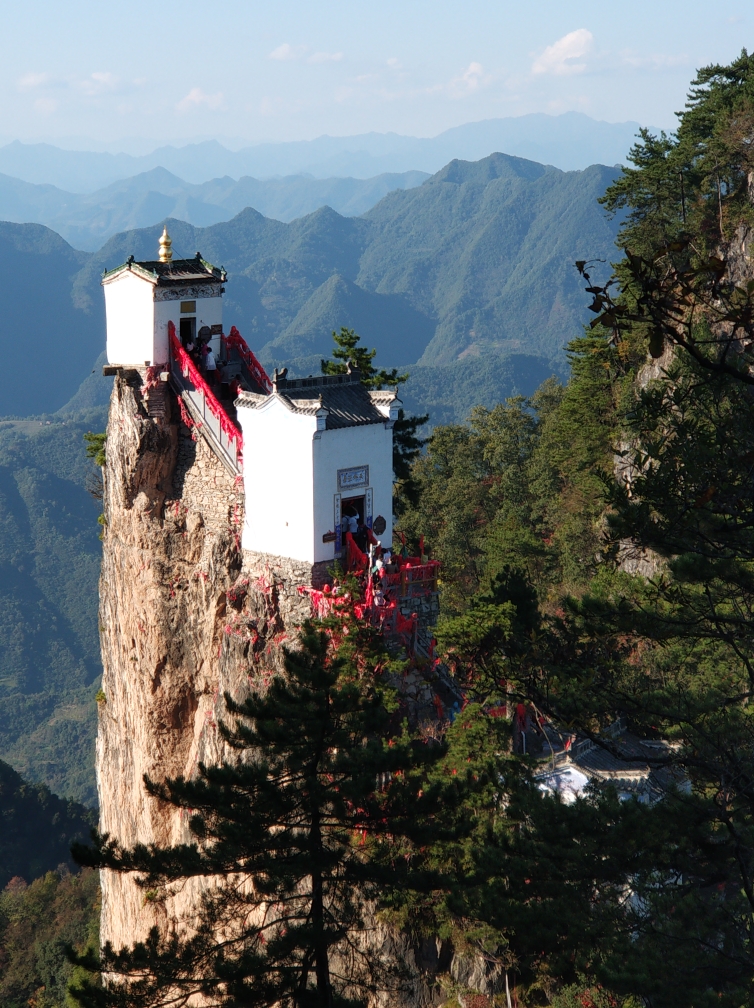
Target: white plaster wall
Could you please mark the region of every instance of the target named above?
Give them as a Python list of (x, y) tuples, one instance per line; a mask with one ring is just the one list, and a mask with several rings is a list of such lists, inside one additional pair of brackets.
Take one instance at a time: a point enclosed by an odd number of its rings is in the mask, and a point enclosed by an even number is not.
[[(321, 436), (313, 441), (314, 509), (314, 561), (334, 560), (335, 543), (322, 543), (322, 534), (334, 530), (334, 496), (338, 493), (337, 470), (368, 464), (370, 485), (373, 491), (373, 516), (382, 515), (387, 523), (386, 531), (377, 537), (388, 548), (392, 543), (392, 431), (380, 423), (318, 432)], [(347, 492), (342, 496), (358, 496), (365, 492), (361, 487)]]
[(130, 271), (125, 271), (112, 281), (104, 285), (107, 327), (107, 363), (143, 367), (146, 361), (159, 363), (167, 359), (167, 355), (158, 361), (155, 356), (154, 335), (154, 320), (153, 284)]
[(316, 417), (293, 413), (272, 395), (262, 408), (256, 409), (239, 406), (237, 411), (244, 442), (244, 478), (246, 505), (242, 545), (244, 549), (292, 558), (310, 563), (314, 562), (312, 439), (316, 429)]
[[(222, 324), (222, 297), (202, 298), (191, 298), (186, 295), (177, 300), (157, 301), (154, 306), (154, 339), (155, 351), (163, 354), (158, 361), (156, 357), (155, 362), (168, 361), (168, 342), (167, 327), (169, 321), (173, 321), (178, 334), (180, 329), (179, 322), (181, 317), (180, 306), (182, 300), (196, 300), (196, 314), (187, 314), (182, 317), (196, 317), (196, 332), (204, 325), (211, 326), (217, 324)], [(220, 349), (220, 335), (211, 340), (212, 349), (216, 352)]]

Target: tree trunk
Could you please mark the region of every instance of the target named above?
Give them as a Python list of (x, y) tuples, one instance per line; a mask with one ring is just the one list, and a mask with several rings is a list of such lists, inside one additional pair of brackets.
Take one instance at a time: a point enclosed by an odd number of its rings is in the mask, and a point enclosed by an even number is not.
[[(329, 952), (325, 934), (323, 883), (319, 870), (312, 872), (312, 895), (311, 916), (315, 934), (314, 959), (317, 994), (317, 1005), (321, 1008), (332, 1008), (333, 1000), (329, 972)], [(311, 837), (311, 849), (313, 860), (318, 861), (321, 856), (322, 843), (319, 816), (317, 812), (312, 816)]]

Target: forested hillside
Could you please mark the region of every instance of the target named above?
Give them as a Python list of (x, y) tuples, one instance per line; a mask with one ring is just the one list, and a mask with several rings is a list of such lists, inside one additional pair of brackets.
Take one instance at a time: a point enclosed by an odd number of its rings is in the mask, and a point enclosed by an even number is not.
[(59, 421), (51, 425), (0, 423), (0, 755), (31, 781), (43, 781), (57, 793), (92, 805), (96, 799), (93, 774), (96, 707), (94, 700), (100, 668), (97, 622), (97, 588), (101, 551), (97, 518), (101, 507), (86, 490), (86, 479), (95, 469), (84, 453), (83, 433), (92, 427), (97, 431), (104, 426), (105, 416), (101, 410), (84, 419)]
[(4, 762), (0, 761), (0, 1002), (4, 1008), (25, 1008), (29, 1004), (59, 1008), (66, 1003), (66, 987), (73, 974), (73, 968), (66, 959), (65, 946), (67, 942), (81, 949), (96, 940), (99, 891), (97, 875), (92, 870), (76, 875), (70, 873), (77, 869), (70, 852), (71, 842), (86, 840), (96, 821), (96, 813), (75, 802), (62, 800), (43, 785), (31, 785)]
[(90, 371), (102, 345), (101, 315), (88, 310), (72, 298), (72, 285), (89, 256), (72, 248), (56, 233), (41, 225), (0, 222), (0, 266), (3, 272), (2, 326), (3, 372), (0, 378), (0, 416), (27, 416), (56, 410), (69, 399), (85, 375)]

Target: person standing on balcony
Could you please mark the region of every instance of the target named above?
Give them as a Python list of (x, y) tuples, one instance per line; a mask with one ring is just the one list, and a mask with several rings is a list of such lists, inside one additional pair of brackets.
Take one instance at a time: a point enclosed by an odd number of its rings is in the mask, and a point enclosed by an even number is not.
[(210, 346), (208, 346), (205, 358), (205, 368), (208, 385), (213, 388), (216, 384), (217, 364), (215, 356)]

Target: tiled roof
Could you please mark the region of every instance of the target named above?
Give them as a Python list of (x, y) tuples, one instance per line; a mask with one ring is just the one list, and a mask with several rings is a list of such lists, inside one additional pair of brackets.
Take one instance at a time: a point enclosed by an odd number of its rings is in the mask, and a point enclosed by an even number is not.
[[(389, 407), (396, 399), (396, 394), (393, 390), (374, 392), (367, 390), (356, 373), (351, 374), (332, 376), (319, 376), (300, 379), (289, 379), (278, 377), (273, 379), (274, 393), (292, 412), (313, 415), (322, 409), (326, 411), (326, 430), (369, 424), (384, 423), (389, 416)], [(237, 402), (241, 406), (259, 408), (269, 397), (256, 394), (241, 393)]]
[(676, 772), (665, 764), (672, 751), (672, 745), (662, 741), (643, 740), (624, 730), (617, 734), (615, 738), (606, 740), (609, 749), (585, 739), (577, 740), (567, 752), (561, 747), (558, 733), (552, 730), (546, 730), (547, 741), (543, 749), (543, 769), (539, 775), (542, 780), (556, 781), (569, 767), (585, 776), (586, 780), (612, 784), (622, 792), (649, 795), (656, 795), (672, 784), (679, 785), (681, 781)]
[(197, 254), (196, 258), (172, 260), (167, 262), (157, 261), (148, 261), (136, 262), (132, 257), (125, 263), (103, 274), (103, 280), (107, 280), (124, 270), (128, 269), (141, 274), (152, 281), (156, 280), (158, 286), (178, 286), (225, 282), (226, 276), (224, 269), (216, 267), (204, 260)]

